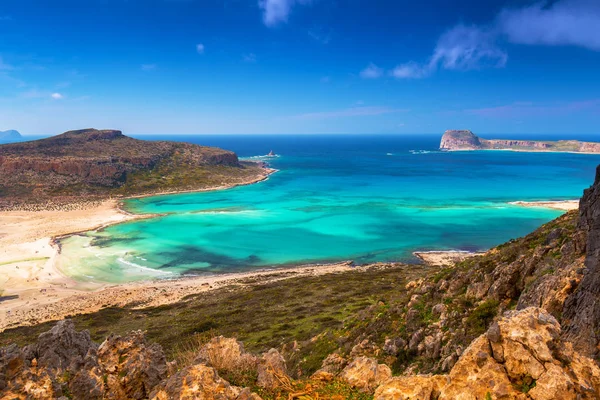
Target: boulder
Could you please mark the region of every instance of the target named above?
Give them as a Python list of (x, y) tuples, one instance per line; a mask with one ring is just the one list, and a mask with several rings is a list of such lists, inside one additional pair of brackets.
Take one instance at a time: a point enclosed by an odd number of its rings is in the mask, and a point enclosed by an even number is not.
[(376, 359), (364, 357), (359, 357), (350, 363), (342, 372), (340, 377), (351, 386), (367, 392), (372, 392), (373, 390), (392, 376), (391, 369), (387, 366), (383, 364), (379, 364)]
[(287, 371), (285, 360), (281, 354), (275, 349), (270, 349), (266, 354), (265, 352), (259, 362), (257, 370), (258, 372), (258, 377), (257, 382), (258, 386), (269, 390), (278, 388), (288, 386), (290, 382), (290, 378)]

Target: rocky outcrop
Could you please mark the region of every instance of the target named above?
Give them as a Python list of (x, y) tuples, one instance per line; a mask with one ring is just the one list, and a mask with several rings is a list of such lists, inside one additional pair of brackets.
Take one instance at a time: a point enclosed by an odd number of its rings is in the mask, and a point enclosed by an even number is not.
[[(245, 388), (236, 387), (220, 377), (218, 371), (207, 363), (218, 363), (222, 369), (234, 372), (241, 368), (251, 368), (260, 379), (257, 383), (261, 385), (261, 371), (257, 364), (257, 357), (244, 352), (242, 344), (233, 339), (215, 338), (200, 350), (197, 358), (192, 364), (178, 371), (171, 370), (160, 345), (147, 343), (144, 334), (138, 331), (125, 336), (111, 335), (99, 346), (92, 342), (87, 331), (77, 332), (72, 321), (66, 320), (60, 322), (48, 332), (41, 334), (36, 344), (21, 348), (13, 345), (0, 349), (0, 399), (48, 399), (67, 398), (91, 400), (110, 399), (114, 400), (153, 399), (160, 400), (191, 399), (260, 400), (259, 396)], [(278, 387), (272, 380), (288, 379), (285, 370), (285, 363), (276, 351), (271, 351), (263, 357), (269, 367), (263, 373), (264, 387), (270, 390)]]
[(579, 228), (587, 233), (587, 243), (585, 265), (585, 273), (577, 289), (566, 299), (563, 316), (565, 331), (565, 338), (573, 342), (578, 349), (597, 358), (600, 354), (599, 344), (600, 340), (600, 165), (597, 170), (595, 182), (593, 186), (586, 190), (580, 202), (580, 211)]
[(174, 190), (181, 189), (181, 185), (190, 185), (199, 180), (194, 176), (189, 176), (190, 171), (220, 166), (232, 169), (232, 174), (243, 167), (235, 153), (215, 148), (205, 147), (188, 143), (137, 140), (126, 136), (117, 130), (103, 130), (88, 129), (68, 132), (45, 139), (33, 141), (0, 145), (0, 184), (3, 188), (0, 198), (0, 203), (5, 203), (14, 198), (14, 202), (63, 195), (98, 195), (108, 197), (111, 190), (116, 190), (133, 181), (147, 179), (143, 174), (158, 171), (159, 175), (151, 178), (148, 184), (155, 185), (156, 180), (162, 184), (172, 185)]
[(358, 388), (367, 392), (371, 392), (382, 383), (388, 380), (392, 375), (391, 369), (387, 365), (379, 364), (376, 359), (364, 357), (359, 357), (352, 361), (341, 373), (339, 377), (353, 387)]
[(600, 143), (588, 142), (584, 142), (573, 140), (549, 141), (517, 140), (496, 139), (490, 140), (484, 139), (477, 136), (468, 130), (447, 130), (442, 137), (440, 145), (440, 149), (445, 150), (484, 150), (488, 149), (503, 150), (536, 151), (578, 152), (589, 153), (600, 153)]
[(528, 308), (524, 310), (507, 312), (505, 316), (491, 326), (486, 333), (475, 340), (465, 351), (448, 375), (434, 376), (413, 376), (392, 378), (377, 388), (374, 399), (437, 399), (441, 400), (458, 399), (571, 399), (595, 399), (600, 397), (600, 368), (590, 359), (574, 351), (571, 344), (562, 340), (560, 326), (555, 318), (543, 310), (536, 308)]

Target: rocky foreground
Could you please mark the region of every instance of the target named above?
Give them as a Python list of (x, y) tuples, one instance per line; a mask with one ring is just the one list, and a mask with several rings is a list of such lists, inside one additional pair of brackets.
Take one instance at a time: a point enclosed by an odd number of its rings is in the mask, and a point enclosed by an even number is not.
[(126, 136), (116, 130), (104, 130), (86, 129), (66, 133), (41, 140), (0, 145), (0, 209), (32, 209), (31, 204), (51, 207), (51, 203), (68, 205), (82, 201), (104, 200), (112, 197), (142, 195), (164, 192), (196, 190), (251, 182), (253, 178), (259, 180), (265, 177), (265, 170), (255, 163), (241, 163), (235, 153), (220, 149), (179, 142), (137, 140)]
[(516, 140), (509, 140), (501, 139), (491, 140), (480, 138), (468, 130), (448, 130), (444, 134), (441, 140), (440, 149), (445, 150), (508, 150), (538, 152), (538, 151), (555, 152), (600, 153), (600, 143), (590, 142), (585, 142), (574, 140), (548, 141)]
[[(153, 399), (158, 400), (181, 399), (261, 399), (259, 392), (270, 398), (327, 398), (326, 386), (335, 383), (347, 386), (349, 395), (359, 399), (360, 393), (380, 400), (413, 399), (545, 399), (600, 399), (600, 368), (590, 359), (575, 351), (571, 343), (562, 341), (560, 325), (554, 317), (539, 308), (528, 308), (523, 310), (508, 312), (472, 343), (462, 354), (450, 372), (443, 375), (421, 375), (392, 377), (391, 367), (379, 363), (377, 359), (361, 356), (349, 361), (335, 352), (325, 359), (321, 368), (308, 379), (296, 382), (290, 375), (284, 358), (276, 348), (258, 356), (245, 351), (241, 343), (232, 338), (215, 337), (192, 353), (186, 366), (168, 361), (160, 345), (148, 343), (142, 332), (134, 332), (124, 337), (111, 335), (100, 345), (95, 344), (87, 331), (76, 332), (70, 320), (61, 321), (51, 330), (41, 335), (35, 344), (20, 349), (15, 345), (0, 349), (0, 395), (6, 399)], [(249, 387), (236, 387), (222, 377), (241, 378)], [(329, 398), (344, 398), (337, 393)]]

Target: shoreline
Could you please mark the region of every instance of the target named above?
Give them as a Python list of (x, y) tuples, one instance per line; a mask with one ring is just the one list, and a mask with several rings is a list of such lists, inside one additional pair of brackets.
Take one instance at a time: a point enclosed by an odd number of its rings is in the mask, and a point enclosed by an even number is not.
[[(380, 265), (403, 265), (407, 264), (379, 263), (355, 268), (352, 262), (306, 265), (191, 277), (179, 276), (173, 279), (153, 280), (116, 284), (101, 282), (79, 282), (61, 273), (55, 264), (60, 254), (59, 239), (121, 223), (143, 219), (158, 217), (162, 214), (136, 214), (125, 210), (123, 206), (126, 198), (108, 200), (84, 209), (69, 209), (61, 211), (0, 211), (0, 332), (7, 328), (38, 323), (74, 314), (93, 312), (109, 306), (123, 306), (134, 302), (138, 306), (152, 306), (175, 302), (188, 295), (200, 293), (228, 285), (247, 285), (249, 280), (257, 280), (261, 282), (319, 274), (336, 273)], [(418, 251), (413, 254), (428, 265), (450, 265), (465, 258), (480, 254), (462, 251)], [(150, 197), (164, 195), (222, 190), (265, 181), (277, 170), (265, 167), (264, 174), (242, 183), (190, 191), (149, 194), (130, 198)]]
[(579, 200), (562, 200), (558, 201), (517, 201), (509, 202), (509, 204), (529, 208), (544, 208), (563, 211), (570, 211), (579, 209)]
[[(76, 281), (62, 273), (57, 267), (57, 260), (60, 255), (60, 239), (90, 231), (102, 229), (112, 225), (138, 220), (160, 217), (160, 214), (135, 214), (124, 209), (124, 201), (132, 197), (98, 201), (87, 201), (57, 209), (36, 211), (24, 210), (0, 210), (0, 321), (4, 321), (17, 310), (24, 308), (46, 308), (50, 305), (72, 296), (96, 292), (113, 284), (103, 282), (85, 283)], [(201, 192), (227, 189), (265, 181), (277, 170), (263, 166), (261, 174), (243, 182), (196, 190), (174, 191), (170, 194)], [(159, 196), (164, 193), (149, 193), (135, 198)]]
[(600, 155), (600, 152), (588, 152), (568, 151), (546, 150), (536, 150), (514, 149), (447, 149), (439, 149), (440, 151), (453, 152), (459, 152), (466, 151), (464, 152), (471, 151), (469, 152), (476, 151), (508, 151), (513, 152), (534, 153), (559, 153), (572, 154), (595, 155)]
[(455, 263), (463, 261), (468, 258), (485, 254), (487, 252), (477, 252), (457, 250), (434, 250), (432, 251), (416, 251), (411, 253), (416, 257), (428, 265), (452, 266)]

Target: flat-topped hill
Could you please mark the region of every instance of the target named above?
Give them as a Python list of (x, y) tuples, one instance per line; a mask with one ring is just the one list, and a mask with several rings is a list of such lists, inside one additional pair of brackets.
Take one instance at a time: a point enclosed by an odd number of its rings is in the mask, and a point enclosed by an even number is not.
[(22, 140), (22, 136), (21, 135), (18, 131), (14, 130), (8, 130), (6, 131), (0, 131), (0, 143), (4, 143)]
[(230, 151), (187, 143), (164, 141), (146, 141), (127, 137), (117, 130), (85, 129), (63, 133), (54, 137), (33, 141), (0, 145), (0, 207), (31, 203), (99, 199), (115, 196), (139, 195), (175, 191), (200, 189), (217, 186), (243, 183), (263, 175), (262, 169), (256, 164), (240, 163), (236, 154)]
[(527, 151), (566, 152), (595, 153), (600, 153), (600, 143), (590, 142), (585, 142), (574, 140), (546, 141), (518, 140), (497, 139), (491, 140), (480, 138), (468, 130), (448, 130), (444, 134), (441, 140), (440, 149), (445, 150), (504, 150)]

